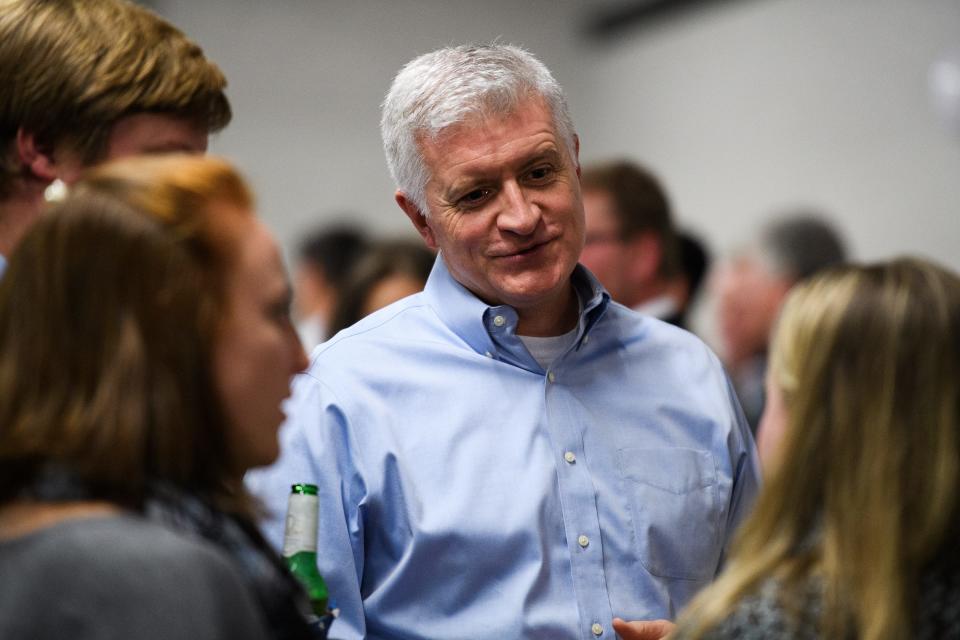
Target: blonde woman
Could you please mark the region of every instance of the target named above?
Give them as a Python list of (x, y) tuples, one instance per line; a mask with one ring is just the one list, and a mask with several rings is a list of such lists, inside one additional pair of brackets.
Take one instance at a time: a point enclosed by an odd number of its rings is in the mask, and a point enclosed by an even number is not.
[(850, 638), (879, 639), (960, 637), (960, 559), (955, 548), (960, 525), (960, 278), (921, 259), (903, 259), (881, 265), (840, 268), (799, 287), (788, 299), (774, 336), (764, 427), (768, 481), (751, 518), (745, 523), (732, 559), (722, 577), (690, 604), (674, 635), (681, 638)]

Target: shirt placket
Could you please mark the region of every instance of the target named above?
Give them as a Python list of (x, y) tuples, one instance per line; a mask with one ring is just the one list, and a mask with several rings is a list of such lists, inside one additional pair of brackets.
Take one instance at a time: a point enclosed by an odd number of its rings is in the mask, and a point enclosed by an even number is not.
[(554, 448), (561, 505), (575, 591), (579, 609), (582, 637), (586, 639), (616, 638), (610, 625), (612, 615), (604, 570), (602, 540), (595, 487), (591, 476), (587, 457), (583, 449), (583, 426), (570, 409), (571, 391), (565, 384), (563, 372), (575, 355), (569, 352), (544, 374), (544, 392), (546, 411), (546, 424)]

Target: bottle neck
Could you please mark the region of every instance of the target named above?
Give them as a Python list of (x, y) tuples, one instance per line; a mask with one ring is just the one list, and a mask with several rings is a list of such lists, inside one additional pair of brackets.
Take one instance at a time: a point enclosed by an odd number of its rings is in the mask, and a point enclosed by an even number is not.
[(291, 493), (289, 500), (283, 549), (283, 557), (289, 557), (300, 552), (316, 552), (317, 546), (318, 512), (318, 496), (295, 493)]

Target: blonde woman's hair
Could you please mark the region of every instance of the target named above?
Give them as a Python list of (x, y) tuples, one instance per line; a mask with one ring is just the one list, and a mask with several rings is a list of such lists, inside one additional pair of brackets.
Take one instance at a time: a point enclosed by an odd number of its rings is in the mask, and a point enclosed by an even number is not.
[(68, 471), (92, 497), (139, 508), (147, 497), (151, 481), (165, 481), (237, 513), (250, 514), (249, 503), (231, 458), (225, 413), (214, 379), (212, 349), (227, 307), (226, 287), (243, 221), (251, 219), (252, 198), (243, 180), (228, 163), (211, 157), (169, 155), (126, 159), (98, 167), (71, 189), (71, 194), (33, 226), (12, 257), (0, 285), (0, 502), (15, 499), (33, 486), (51, 469)]
[(795, 288), (785, 304), (773, 339), (770, 368), (771, 382), (782, 392), (788, 422), (776, 465), (752, 514), (739, 534), (728, 568), (715, 584), (699, 595), (680, 619), (681, 636), (697, 638), (731, 613), (741, 599), (757, 592), (766, 579), (776, 580), (784, 610), (795, 613), (813, 584), (823, 584), (823, 618), (817, 622), (824, 637), (855, 637), (874, 640), (910, 637), (915, 620), (914, 600), (922, 571), (957, 532), (960, 481), (960, 278), (924, 260), (906, 258), (876, 265), (840, 267)]

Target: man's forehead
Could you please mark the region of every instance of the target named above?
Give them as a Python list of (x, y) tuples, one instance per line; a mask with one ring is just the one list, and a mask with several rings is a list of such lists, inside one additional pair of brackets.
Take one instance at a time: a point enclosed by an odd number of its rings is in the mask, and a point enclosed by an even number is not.
[[(451, 154), (467, 157), (474, 155), (479, 159), (487, 149), (493, 155), (509, 156), (510, 160), (522, 162), (526, 158), (548, 155), (562, 155), (564, 146), (552, 118), (536, 120), (524, 117), (518, 111), (510, 114), (471, 119), (446, 128), (434, 137), (423, 137), (418, 141), (421, 153), (428, 164), (440, 164), (448, 166), (456, 161)], [(485, 146), (490, 140), (489, 149)]]
[(540, 95), (529, 95), (519, 100), (505, 104), (492, 104), (482, 103), (464, 109), (454, 122), (433, 131), (421, 130), (414, 135), (418, 145), (429, 144), (436, 145), (459, 135), (488, 128), (493, 125), (507, 121), (514, 118), (523, 113), (540, 112), (549, 118), (554, 135), (558, 135), (552, 110), (546, 100)]

